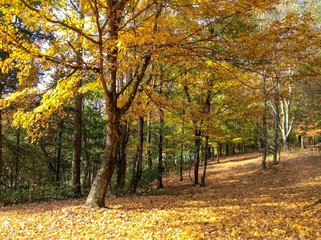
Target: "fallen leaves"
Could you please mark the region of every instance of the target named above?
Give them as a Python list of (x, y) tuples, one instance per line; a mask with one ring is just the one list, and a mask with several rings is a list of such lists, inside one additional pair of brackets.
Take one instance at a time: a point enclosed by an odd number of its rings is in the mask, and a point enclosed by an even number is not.
[(83, 206), (84, 199), (68, 201), (57, 201), (17, 205), (1, 208), (0, 225), (0, 239), (321, 239), (321, 205), (315, 205), (304, 212), (304, 207), (314, 202), (321, 197), (321, 174), (319, 170), (321, 166), (321, 158), (319, 153), (300, 154), (284, 154), (282, 163), (274, 169), (266, 171), (258, 170), (259, 158), (232, 163), (227, 159), (218, 164), (213, 163), (209, 165), (207, 188), (193, 188), (187, 179), (181, 183), (168, 178), (165, 187), (157, 196), (139, 196), (120, 198), (108, 197), (108, 209), (89, 209)]

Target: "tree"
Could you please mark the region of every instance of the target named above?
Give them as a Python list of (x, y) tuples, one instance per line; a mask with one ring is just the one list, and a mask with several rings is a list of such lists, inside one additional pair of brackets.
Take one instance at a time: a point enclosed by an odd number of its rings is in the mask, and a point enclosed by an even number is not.
[[(24, 112), (20, 110), (16, 117), (24, 121), (25, 127), (32, 121), (38, 121), (37, 113), (44, 112), (48, 115), (52, 114), (66, 102), (71, 101), (83, 76), (83, 72), (93, 74), (93, 81), (99, 82), (104, 94), (107, 123), (105, 152), (102, 164), (96, 176), (85, 204), (90, 207), (104, 207), (106, 191), (111, 179), (117, 159), (118, 148), (120, 139), (119, 129), (121, 120), (132, 104), (138, 89), (139, 85), (145, 86), (145, 76), (152, 61), (162, 58), (167, 61), (177, 62), (192, 58), (209, 55), (214, 52), (204, 48), (202, 43), (216, 38), (220, 32), (214, 34), (211, 27), (233, 16), (245, 14), (253, 10), (264, 8), (268, 4), (263, 1), (239, 1), (233, 4), (229, 1), (211, 2), (188, 1), (183, 3), (179, 1), (158, 1), (154, 0), (137, 2), (123, 0), (102, 2), (97, 0), (85, 1), (68, 1), (62, 0), (55, 2), (34, 2), (27, 0), (15, 0), (8, 3), (2, 0), (0, 10), (3, 14), (0, 35), (3, 45), (15, 51), (10, 56), (10, 60), (17, 56), (22, 63), (18, 66), (23, 71), (19, 80), (23, 81), (23, 75), (29, 74), (30, 59), (34, 59), (49, 71), (52, 66), (56, 66), (59, 73), (59, 79), (54, 89), (43, 94), (40, 105), (32, 111)], [(40, 29), (44, 34), (52, 34), (53, 40), (39, 43), (32, 43), (28, 42), (10, 26), (13, 19), (18, 17), (26, 28), (35, 31)], [(94, 83), (82, 87), (82, 91), (90, 89)], [(83, 51), (83, 56), (79, 58), (79, 45)], [(84, 19), (79, 19), (78, 13), (83, 15)]]
[[(274, 102), (274, 149), (274, 163), (277, 163), (276, 158), (279, 146), (278, 141), (278, 132), (277, 125), (281, 130), (281, 137), (286, 140), (291, 130), (291, 121), (289, 118), (289, 98), (285, 98), (285, 90), (280, 87), (286, 86), (293, 75), (294, 70), (305, 64), (304, 58), (309, 59), (311, 47), (315, 46), (315, 41), (310, 39), (315, 38), (311, 20), (310, 15), (302, 15), (290, 12), (277, 18), (274, 11), (260, 15), (264, 20), (255, 31), (242, 35), (235, 41), (236, 45), (234, 51), (239, 56), (236, 64), (238, 67), (254, 73), (259, 79), (263, 78), (261, 89), (263, 104), (263, 119), (262, 123), (263, 131), (262, 141), (263, 145), (262, 158), (262, 167), (266, 168), (266, 156), (268, 153), (268, 137), (267, 124), (266, 120), (268, 107), (267, 102)], [(258, 85), (254, 84), (252, 88), (258, 88)], [(252, 55), (255, 48), (256, 54)], [(280, 108), (280, 117), (278, 112)], [(241, 41), (239, 45), (236, 43)]]
[[(72, 184), (75, 198), (81, 196), (81, 164), (82, 142), (82, 106), (83, 98), (82, 93), (78, 91), (82, 85), (82, 79), (80, 79), (77, 86), (75, 90), (76, 91), (75, 96), (75, 108), (74, 131), (74, 143), (72, 167)], [(78, 65), (82, 65), (82, 56), (83, 52), (82, 45), (78, 46), (76, 50), (77, 57), (77, 61)], [(83, 21), (85, 15), (80, 11), (78, 14), (79, 21)], [(75, 6), (76, 10), (82, 8), (81, 3), (78, 2), (79, 6)], [(78, 34), (76, 38), (80, 38), (80, 34)], [(82, 29), (85, 26), (81, 26)], [(80, 40), (76, 40), (77, 43)]]

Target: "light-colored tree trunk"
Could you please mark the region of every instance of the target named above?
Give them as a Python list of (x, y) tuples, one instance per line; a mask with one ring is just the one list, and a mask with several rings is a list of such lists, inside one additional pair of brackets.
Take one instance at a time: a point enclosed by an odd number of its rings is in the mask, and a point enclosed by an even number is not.
[[(280, 128), (283, 145), (283, 149), (286, 150), (290, 149), (289, 148), (288, 142), (290, 133), (291, 133), (292, 128), (294, 119), (294, 116), (291, 117), (291, 100), (290, 98), (288, 99), (282, 99), (280, 102), (280, 117), (281, 119), (280, 124)], [(291, 94), (291, 87), (289, 87), (289, 90)]]

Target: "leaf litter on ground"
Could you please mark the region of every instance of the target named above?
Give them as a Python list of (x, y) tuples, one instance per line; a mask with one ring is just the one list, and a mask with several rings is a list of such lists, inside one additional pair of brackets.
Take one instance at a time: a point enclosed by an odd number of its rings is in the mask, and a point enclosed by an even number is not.
[(245, 154), (223, 159), (218, 164), (215, 159), (209, 163), (206, 183), (206, 187), (193, 187), (186, 171), (183, 181), (179, 181), (178, 177), (170, 176), (164, 180), (165, 189), (160, 190), (154, 196), (108, 197), (106, 209), (89, 209), (84, 206), (84, 199), (45, 202), (39, 203), (19, 204), (0, 208), (0, 239), (321, 239), (321, 204), (314, 204), (321, 196), (321, 154), (317, 152), (283, 153), (279, 165), (265, 171), (260, 169), (260, 158), (258, 153)]

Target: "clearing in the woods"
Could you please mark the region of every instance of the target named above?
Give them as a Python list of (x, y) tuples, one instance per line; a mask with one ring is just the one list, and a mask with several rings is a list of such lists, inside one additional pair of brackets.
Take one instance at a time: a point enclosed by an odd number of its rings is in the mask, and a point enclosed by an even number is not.
[(260, 158), (258, 153), (254, 153), (223, 159), (218, 164), (214, 160), (209, 163), (207, 179), (205, 188), (193, 187), (186, 171), (184, 181), (180, 182), (177, 177), (168, 177), (164, 182), (165, 188), (156, 192), (154, 196), (139, 196), (118, 198), (108, 197), (108, 209), (89, 209), (84, 206), (84, 199), (64, 201), (56, 201), (8, 206), (1, 208), (0, 225), (0, 239), (321, 239), (321, 204), (316, 203), (321, 197), (321, 154), (316, 151), (315, 152), (283, 153), (280, 164), (266, 171), (260, 170)]

